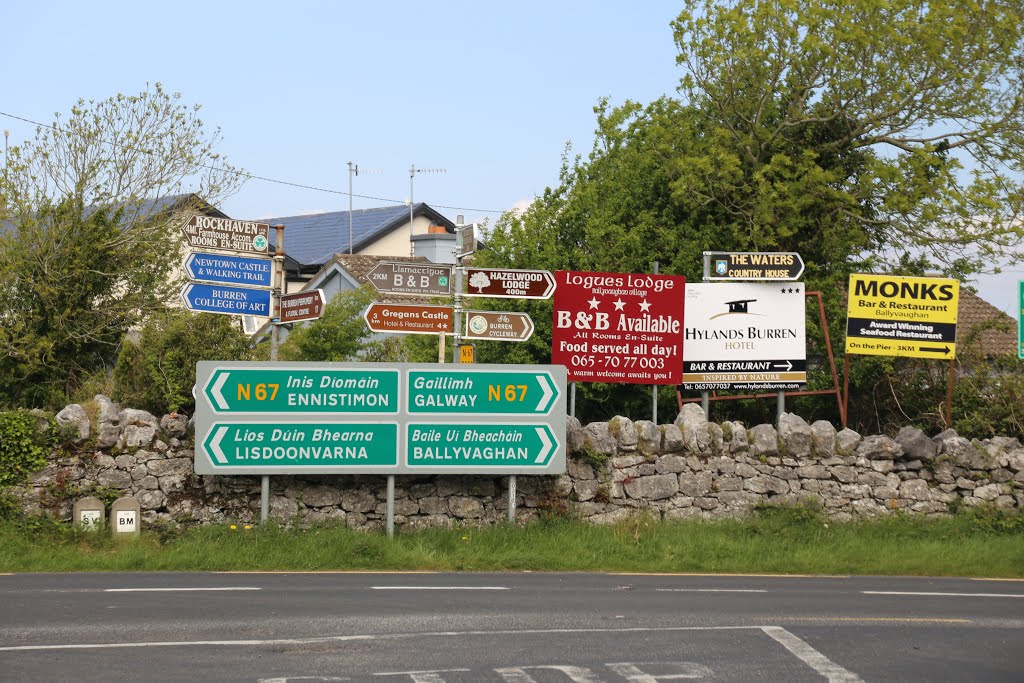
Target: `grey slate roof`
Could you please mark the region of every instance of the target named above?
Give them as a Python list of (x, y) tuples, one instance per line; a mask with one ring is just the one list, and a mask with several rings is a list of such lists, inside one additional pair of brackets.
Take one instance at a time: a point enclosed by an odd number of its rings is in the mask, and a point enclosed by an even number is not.
[[(349, 253), (349, 211), (342, 211), (286, 217), (262, 218), (257, 220), (274, 225), (285, 224), (284, 240), (286, 255), (303, 266), (321, 266), (329, 261), (335, 253)], [(408, 222), (409, 208), (406, 204), (386, 207), (354, 210), (352, 214), (352, 251), (357, 252), (393, 229)], [(444, 225), (450, 232), (454, 231), (454, 223), (424, 203), (416, 203), (413, 207), (414, 216), (426, 215), (437, 224)]]

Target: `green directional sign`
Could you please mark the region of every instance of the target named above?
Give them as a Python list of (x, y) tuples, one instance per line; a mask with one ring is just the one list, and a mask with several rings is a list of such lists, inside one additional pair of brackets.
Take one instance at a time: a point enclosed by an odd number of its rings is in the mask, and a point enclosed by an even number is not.
[(268, 414), (272, 413), (301, 414), (345, 413), (368, 414), (396, 414), (399, 410), (399, 371), (394, 369), (338, 369), (258, 367), (247, 368), (229, 367), (216, 369), (205, 383), (204, 392), (213, 411), (220, 414)]
[(515, 467), (543, 470), (558, 450), (558, 441), (548, 425), (525, 423), (411, 423), (406, 426), (406, 465), (412, 469), (427, 467), (435, 469), (450, 467), (466, 468)]
[(1024, 359), (1024, 280), (1018, 282), (1018, 359)]
[(203, 448), (214, 470), (229, 470), (241, 467), (312, 469), (323, 471), (373, 467), (394, 468), (398, 462), (398, 423), (355, 423), (345, 424), (294, 422), (272, 422), (222, 423), (214, 422), (203, 444)]
[(409, 370), (407, 410), (410, 414), (482, 415), (547, 415), (556, 405), (560, 392), (550, 372), (544, 371), (452, 370)]

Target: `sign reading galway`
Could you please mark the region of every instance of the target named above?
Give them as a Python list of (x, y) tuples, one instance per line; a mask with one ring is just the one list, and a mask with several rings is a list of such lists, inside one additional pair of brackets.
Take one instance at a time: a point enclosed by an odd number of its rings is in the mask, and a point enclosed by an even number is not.
[(565, 471), (566, 372), (564, 366), (500, 365), (449, 366), (434, 364), (225, 362), (202, 361), (196, 365), (195, 470), (197, 474), (300, 474), (421, 473), (558, 474)]
[(268, 254), (270, 224), (214, 217), (195, 215), (181, 228), (189, 246), (195, 248), (203, 248), (247, 254)]
[(708, 280), (761, 280), (798, 281), (804, 270), (804, 264), (799, 254), (791, 252), (705, 252), (704, 257), (708, 263)]
[(767, 283), (703, 283), (687, 285), (686, 293), (685, 347), (682, 385), (687, 389), (704, 391), (714, 389), (781, 390), (797, 389), (806, 383), (806, 346), (804, 289), (802, 283), (771, 284)]
[(956, 331), (959, 291), (959, 282), (953, 279), (924, 277), (907, 277), (887, 275), (851, 274), (849, 289), (846, 352), (854, 354), (879, 355), (942, 359), (954, 358), (956, 354)]
[(552, 334), (552, 363), (566, 365), (570, 381), (650, 384), (679, 384), (682, 378), (683, 321), (685, 277), (671, 275), (560, 271), (555, 273), (557, 285), (554, 298)]

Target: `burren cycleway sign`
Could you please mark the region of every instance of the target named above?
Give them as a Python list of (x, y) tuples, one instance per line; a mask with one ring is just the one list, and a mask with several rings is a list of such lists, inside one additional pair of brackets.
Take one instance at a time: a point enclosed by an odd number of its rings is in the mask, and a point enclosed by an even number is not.
[(197, 392), (195, 470), (197, 474), (383, 474), (420, 473), (557, 474), (565, 472), (566, 369), (562, 366), (518, 365), (476, 365), (471, 367), (428, 364), (223, 362), (204, 361), (197, 364)]

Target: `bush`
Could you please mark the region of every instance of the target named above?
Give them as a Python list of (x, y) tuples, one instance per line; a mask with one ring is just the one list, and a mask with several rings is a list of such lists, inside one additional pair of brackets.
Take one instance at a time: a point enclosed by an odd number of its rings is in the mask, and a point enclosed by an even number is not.
[(114, 372), (114, 398), (123, 404), (145, 409), (157, 415), (174, 411), (193, 412), (195, 403), (192, 391), (195, 381), (196, 363), (201, 360), (252, 360), (252, 345), (249, 338), (236, 326), (233, 318), (214, 314), (195, 314), (182, 310), (172, 310), (150, 318), (142, 329), (136, 342), (127, 337), (123, 343)]
[(0, 487), (18, 485), (24, 483), (30, 475), (46, 465), (49, 446), (49, 440), (45, 432), (38, 427), (38, 417), (26, 411), (0, 412)]

